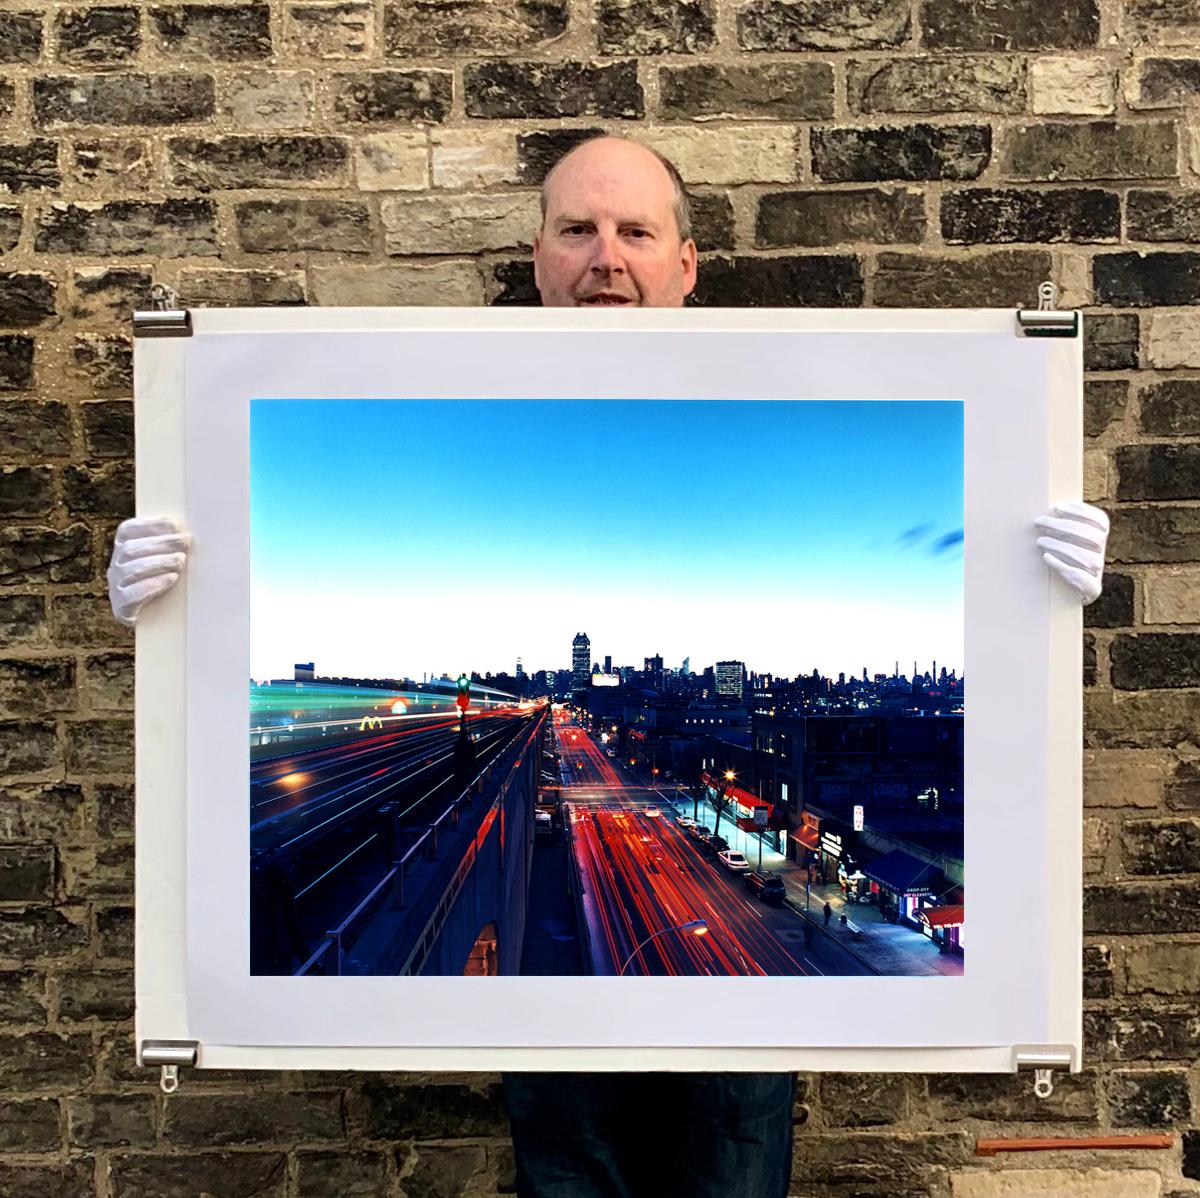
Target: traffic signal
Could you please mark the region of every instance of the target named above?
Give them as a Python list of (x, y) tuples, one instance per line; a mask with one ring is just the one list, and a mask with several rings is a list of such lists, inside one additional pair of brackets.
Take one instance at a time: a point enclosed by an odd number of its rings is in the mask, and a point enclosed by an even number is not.
[(465, 673), (460, 675), (456, 681), (457, 693), (456, 703), (459, 709), (465, 713), (468, 708), (470, 700), (470, 679)]

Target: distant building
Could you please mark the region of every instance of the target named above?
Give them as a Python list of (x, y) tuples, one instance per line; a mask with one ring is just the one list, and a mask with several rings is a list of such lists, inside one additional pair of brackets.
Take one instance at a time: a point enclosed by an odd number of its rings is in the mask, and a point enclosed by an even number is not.
[(572, 686), (582, 687), (588, 685), (591, 671), (590, 641), (586, 634), (579, 632), (574, 638), (572, 644)]
[(612, 673), (612, 659), (611, 655), (606, 655), (604, 659), (603, 672), (607, 676)]
[(740, 699), (743, 694), (744, 670), (744, 663), (740, 661), (717, 661), (715, 668), (715, 687), (717, 695)]
[(294, 681), (312, 681), (315, 677), (315, 662), (297, 663), (294, 666)]

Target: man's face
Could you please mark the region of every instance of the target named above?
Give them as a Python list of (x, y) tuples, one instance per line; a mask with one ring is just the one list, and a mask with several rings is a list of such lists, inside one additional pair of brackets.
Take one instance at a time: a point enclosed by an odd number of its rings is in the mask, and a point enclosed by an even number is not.
[(665, 169), (653, 154), (632, 142), (605, 139), (587, 143), (574, 151), (556, 167), (548, 183), (546, 216), (534, 244), (535, 280), (545, 306), (622, 306), (679, 307), (695, 286), (697, 254), (694, 240), (681, 241), (674, 212), (674, 187)]

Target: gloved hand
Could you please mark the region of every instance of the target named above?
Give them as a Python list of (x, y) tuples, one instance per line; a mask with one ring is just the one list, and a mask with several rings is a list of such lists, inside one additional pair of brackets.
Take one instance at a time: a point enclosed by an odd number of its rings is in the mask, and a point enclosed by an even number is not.
[(119, 524), (107, 573), (109, 597), (114, 616), (122, 624), (133, 628), (143, 604), (167, 591), (175, 584), (185, 565), (190, 538), (181, 532), (176, 521), (164, 518), (131, 518)]
[(1110, 526), (1107, 515), (1095, 506), (1082, 502), (1071, 502), (1054, 508), (1035, 522), (1036, 527), (1048, 535), (1037, 537), (1036, 544), (1043, 552), (1043, 559), (1080, 597), (1084, 605), (1091, 603), (1101, 594), (1106, 544)]

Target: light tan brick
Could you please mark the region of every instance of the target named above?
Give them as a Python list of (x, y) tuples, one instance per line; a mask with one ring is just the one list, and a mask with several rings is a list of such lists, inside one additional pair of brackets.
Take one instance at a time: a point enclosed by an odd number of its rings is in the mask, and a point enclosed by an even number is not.
[(391, 254), (447, 253), (454, 254), (530, 246), (540, 220), (538, 200), (535, 192), (492, 195), (470, 194), (457, 196), (400, 198), (384, 201), (381, 207), (387, 252)]
[(1041, 114), (1084, 114), (1101, 115), (1114, 112), (1116, 105), (1116, 73), (1103, 59), (1051, 56), (1034, 59), (1030, 67), (1030, 83), (1033, 112)]
[(1098, 874), (1103, 868), (1105, 856), (1110, 837), (1110, 826), (1106, 821), (1096, 817), (1088, 817), (1083, 822), (1083, 845), (1084, 871), (1088, 874)]
[(1182, 943), (1174, 939), (1168, 942), (1133, 943), (1126, 949), (1126, 989), (1133, 993), (1152, 993), (1167, 996), (1200, 994), (1200, 943)]
[(223, 111), (233, 119), (238, 129), (270, 129), (303, 128), (309, 124), (313, 113), (315, 89), (313, 75), (305, 71), (254, 71), (231, 78), (225, 88)]
[(1164, 784), (1170, 773), (1169, 764), (1158, 751), (1133, 749), (1109, 749), (1105, 750), (1085, 750), (1083, 766), (1084, 806), (1096, 808), (1117, 807), (1154, 808), (1161, 803)]
[(284, 40), (289, 52), (300, 56), (328, 60), (362, 59), (372, 55), (375, 47), (375, 18), (373, 4), (351, 0), (343, 3), (299, 3), (290, 5), (285, 9)]
[(1143, 580), (1143, 621), (1148, 624), (1200, 624), (1200, 568), (1174, 567), (1150, 570)]
[(1161, 369), (1200, 367), (1200, 313), (1164, 311), (1153, 314), (1150, 319), (1147, 356), (1149, 366)]
[(785, 126), (757, 126), (725, 129), (698, 129), (680, 128), (646, 129), (641, 135), (642, 140), (673, 161), (686, 183), (733, 184), (759, 182), (786, 182), (798, 179), (798, 157), (795, 131)]
[(384, 190), (424, 190), (429, 184), (427, 137), (423, 132), (398, 131), (381, 133), (364, 136), (356, 143), (354, 157), (356, 178), (360, 188), (367, 191)]
[(433, 186), (440, 188), (471, 189), (516, 182), (518, 178), (518, 164), (515, 134), (508, 130), (435, 130), (431, 137)]
[(1159, 1198), (1162, 1192), (1160, 1175), (1147, 1169), (1115, 1169), (1077, 1169), (974, 1170), (951, 1176), (953, 1198)]
[(484, 302), (482, 278), (475, 262), (449, 261), (435, 264), (411, 264), (364, 267), (317, 267), (312, 270), (312, 291), (315, 303), (325, 306), (479, 306)]
[(1095, 503), (1109, 498), (1111, 477), (1111, 459), (1107, 450), (1099, 448), (1085, 450), (1083, 475), (1084, 497), (1086, 501)]

